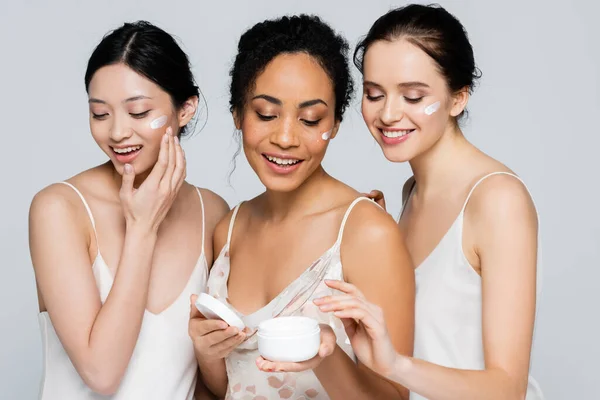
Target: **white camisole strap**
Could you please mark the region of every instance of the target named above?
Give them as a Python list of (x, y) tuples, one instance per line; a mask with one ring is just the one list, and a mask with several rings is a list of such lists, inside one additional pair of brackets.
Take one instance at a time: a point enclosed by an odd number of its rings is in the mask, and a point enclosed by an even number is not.
[(346, 212), (344, 216), (341, 224), (336, 242), (336, 246), (340, 244), (342, 239), (345, 226), (345, 225), (350, 214), (355, 205), (359, 202), (365, 200), (369, 201), (374, 204), (378, 206), (379, 206), (376, 202), (366, 197), (358, 197), (351, 203)]
[(201, 254), (204, 254), (205, 236), (205, 209), (202, 195), (200, 189), (197, 187), (195, 187), (200, 200), (201, 207), (202, 223), (202, 241)]
[(493, 172), (486, 175), (479, 179), (473, 186), (467, 196), (461, 210), (461, 214), (464, 213), (465, 209), (470, 198), (477, 186), (486, 179), (492, 176), (497, 175), (506, 175), (511, 176), (517, 179), (524, 185), (525, 185), (522, 179), (515, 175), (515, 174), (508, 172), (500, 171), (496, 171), (498, 172)]
[(73, 189), (80, 198), (86, 210), (91, 222), (94, 234), (95, 241), (99, 253), (98, 236), (96, 230), (95, 221), (93, 215), (89, 206), (81, 192), (73, 185), (67, 182), (63, 181), (58, 183), (68, 186)]
[(229, 245), (231, 241), (233, 231), (234, 223), (238, 213), (240, 207), (242, 203), (239, 203), (235, 208), (232, 215), (229, 226), (227, 240), (227, 244)]

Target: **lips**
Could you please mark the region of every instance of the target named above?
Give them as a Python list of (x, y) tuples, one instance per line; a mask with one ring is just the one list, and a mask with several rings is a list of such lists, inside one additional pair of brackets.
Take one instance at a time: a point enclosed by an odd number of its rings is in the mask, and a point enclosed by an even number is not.
[(121, 163), (129, 163), (133, 161), (138, 155), (141, 151), (143, 146), (139, 145), (133, 145), (126, 147), (111, 147), (111, 148), (116, 159)]
[(401, 143), (407, 140), (416, 129), (378, 129), (380, 133), (382, 140), (385, 144), (392, 145)]
[(269, 154), (263, 153), (262, 155), (264, 160), (271, 170), (277, 174), (286, 174), (290, 173), (294, 171), (301, 165), (304, 160), (286, 155)]

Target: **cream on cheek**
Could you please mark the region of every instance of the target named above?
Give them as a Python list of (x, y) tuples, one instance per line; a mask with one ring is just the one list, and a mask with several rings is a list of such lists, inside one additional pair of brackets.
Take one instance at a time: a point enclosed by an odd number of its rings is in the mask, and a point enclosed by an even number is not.
[(167, 122), (168, 118), (166, 115), (162, 115), (162, 116), (152, 120), (149, 125), (151, 129), (158, 129), (164, 126)]
[(436, 112), (440, 107), (440, 101), (437, 101), (423, 108), (423, 112), (424, 114), (429, 116)]

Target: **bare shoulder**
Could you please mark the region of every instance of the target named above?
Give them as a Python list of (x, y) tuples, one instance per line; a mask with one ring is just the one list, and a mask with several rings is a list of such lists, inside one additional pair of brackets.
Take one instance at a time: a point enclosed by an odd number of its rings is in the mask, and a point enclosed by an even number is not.
[(30, 207), (30, 223), (41, 223), (48, 220), (55, 221), (66, 220), (71, 220), (75, 217), (80, 217), (81, 211), (85, 211), (83, 204), (74, 190), (66, 185), (59, 183), (54, 183), (40, 190), (33, 198)]
[(212, 226), (215, 226), (230, 210), (228, 203), (218, 194), (208, 189), (198, 187), (202, 196), (205, 207), (207, 220), (212, 221)]
[(349, 214), (344, 231), (343, 243), (348, 247), (358, 249), (376, 246), (377, 247), (389, 245), (400, 246), (403, 240), (402, 234), (396, 221), (383, 209), (373, 202), (364, 200), (357, 203)]
[(465, 208), (465, 222), (467, 226), (473, 227), (473, 240), (478, 243), (484, 241), (484, 236), (491, 240), (495, 232), (507, 235), (511, 232), (515, 236), (520, 232), (529, 232), (533, 237), (538, 229), (538, 216), (533, 200), (528, 190), (522, 181), (514, 176), (506, 174), (498, 174), (488, 177), (481, 182), (473, 192)]
[(533, 200), (525, 184), (518, 177), (508, 174), (503, 173), (493, 175), (486, 178), (475, 188), (465, 210), (465, 214), (469, 213), (477, 217), (490, 218), (492, 217), (500, 219), (510, 216), (534, 217), (537, 215)]

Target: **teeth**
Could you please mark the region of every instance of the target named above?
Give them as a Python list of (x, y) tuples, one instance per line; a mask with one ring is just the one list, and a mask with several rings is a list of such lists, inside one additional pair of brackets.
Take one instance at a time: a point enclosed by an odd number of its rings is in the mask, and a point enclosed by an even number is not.
[(301, 160), (291, 159), (283, 159), (266, 155), (266, 158), (270, 161), (275, 163), (279, 165), (293, 165), (299, 162)]
[(133, 147), (129, 147), (120, 149), (114, 148), (113, 149), (116, 153), (120, 154), (124, 154), (135, 151), (139, 150), (142, 146), (135, 146)]
[(409, 133), (412, 132), (412, 129), (408, 129), (410, 130), (391, 131), (382, 130), (383, 135), (389, 138), (395, 138), (404, 136)]

